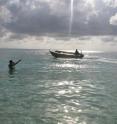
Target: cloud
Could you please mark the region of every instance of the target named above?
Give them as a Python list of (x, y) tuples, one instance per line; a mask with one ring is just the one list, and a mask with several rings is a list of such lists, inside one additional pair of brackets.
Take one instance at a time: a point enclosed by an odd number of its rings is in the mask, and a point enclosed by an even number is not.
[[(7, 8), (10, 12), (12, 16), (9, 20), (9, 22), (5, 23), (4, 22), (4, 27), (13, 32), (18, 33), (23, 33), (33, 35), (44, 35), (50, 33), (62, 33), (67, 32), (68, 28), (68, 24), (65, 22), (68, 22), (68, 17), (65, 17), (64, 11), (57, 11), (56, 8), (58, 9), (59, 9), (59, 7), (57, 8), (57, 1), (56, 3), (54, 2), (50, 4), (46, 1), (44, 2), (38, 1), (38, 3), (36, 3), (36, 0), (35, 0), (35, 4), (32, 5), (32, 2), (28, 0), (24, 1), (26, 2), (14, 3), (10, 4), (12, 3), (7, 4)], [(63, 8), (65, 11), (65, 6), (60, 4)], [(36, 4), (38, 5), (35, 5)]]
[[(111, 42), (115, 43), (116, 39), (113, 35), (117, 35), (117, 4), (116, 0), (74, 0), (73, 9), (73, 17), (71, 29), (71, 34), (69, 34), (70, 16), (71, 11), (70, 6), (71, 0), (16, 0), (0, 0), (0, 42), (5, 42), (11, 41), (16, 44), (15, 48), (20, 41), (21, 45), (22, 43), (21, 48), (24, 44), (24, 48), (28, 43), (33, 46), (31, 47), (38, 47), (38, 46), (34, 44), (40, 43), (38, 44), (44, 47), (46, 43), (47, 45), (48, 43), (47, 48), (51, 47), (54, 42), (55, 42), (57, 46), (59, 44), (59, 48), (62, 47), (59, 43), (63, 43), (64, 41), (68, 48), (72, 47), (70, 46), (68, 47), (71, 43), (75, 44), (74, 46), (73, 44), (74, 49), (76, 44), (77, 43), (81, 45), (82, 47), (89, 44), (91, 45), (92, 42), (97, 44), (97, 42), (111, 43)], [(98, 40), (95, 38), (90, 38), (90, 36), (99, 36), (101, 35), (106, 36), (104, 37), (98, 38)], [(69, 39), (74, 38), (74, 41)], [(42, 39), (45, 38), (46, 42)], [(113, 36), (111, 38), (110, 35), (112, 35)], [(91, 43), (89, 42), (91, 39)], [(83, 41), (83, 45), (82, 44)]]
[(117, 7), (117, 3), (116, 0), (104, 0), (105, 5), (110, 7), (115, 8)]
[[(70, 15), (70, 0), (61, 0), (63, 1), (57, 0), (46, 0), (27, 0), (23, 1), (19, 0), (12, 0), (8, 1), (8, 0), (3, 1), (3, 0), (0, 2), (2, 9), (3, 7), (6, 12), (2, 15), (4, 15), (4, 19), (2, 16), (2, 26), (8, 30), (15, 33), (24, 34), (34, 35), (39, 36), (56, 34), (54, 35), (63, 35), (63, 34), (67, 36), (69, 31)], [(72, 31), (71, 29), (72, 36), (79, 35), (101, 35), (116, 34), (117, 30), (112, 28), (109, 22), (110, 19), (116, 12), (115, 4), (109, 0), (108, 1), (102, 0), (78, 0), (80, 1), (74, 0), (73, 8), (73, 12), (74, 18), (73, 16)]]
[(0, 25), (1, 25), (8, 22), (10, 20), (11, 16), (11, 14), (9, 10), (4, 6), (0, 6)]
[(111, 17), (109, 22), (110, 22), (111, 25), (115, 25), (116, 27), (117, 23), (117, 12), (115, 15)]
[[(101, 36), (97, 37), (98, 36), (90, 36), (84, 37), (86, 36), (80, 36), (82, 37), (81, 39), (77, 38), (72, 38), (68, 40), (64, 39), (57, 39), (53, 37), (49, 37), (45, 36), (46, 37), (40, 37), (38, 38), (34, 36), (28, 36), (23, 39), (16, 40), (12, 40), (12, 42), (3, 42), (2, 40), (0, 47), (13, 48), (13, 47), (16, 48), (34, 49), (58, 49), (75, 50), (77, 47), (77, 49), (85, 51), (86, 50), (103, 51), (116, 51), (117, 43), (112, 41), (107, 42), (103, 40)], [(117, 39), (115, 36), (115, 40)]]
[(1, 6), (6, 4), (8, 1), (9, 0), (0, 0), (0, 4)]

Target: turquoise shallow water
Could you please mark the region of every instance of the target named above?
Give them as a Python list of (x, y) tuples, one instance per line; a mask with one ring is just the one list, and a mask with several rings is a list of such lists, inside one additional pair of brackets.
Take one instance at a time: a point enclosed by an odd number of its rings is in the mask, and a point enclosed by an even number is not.
[[(47, 50), (9, 50), (1, 49), (0, 52), (0, 124), (117, 124), (117, 57), (116, 53), (106, 53), (102, 52), (98, 53), (90, 53), (86, 52), (84, 59), (79, 60), (77, 59), (56, 59), (51, 56)], [(21, 58), (22, 62), (17, 65), (15, 71), (9, 73), (8, 67), (8, 63), (9, 59), (17, 60), (17, 59)]]

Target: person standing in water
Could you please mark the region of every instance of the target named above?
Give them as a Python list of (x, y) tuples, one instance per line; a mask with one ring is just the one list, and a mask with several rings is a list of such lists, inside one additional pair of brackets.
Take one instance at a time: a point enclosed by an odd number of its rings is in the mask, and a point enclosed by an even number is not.
[(79, 53), (77, 49), (76, 48), (75, 55), (78, 55)]
[(8, 66), (10, 70), (11, 70), (15, 69), (15, 65), (19, 63), (21, 60), (22, 59), (18, 60), (17, 62), (13, 62), (12, 60), (9, 61), (9, 65)]

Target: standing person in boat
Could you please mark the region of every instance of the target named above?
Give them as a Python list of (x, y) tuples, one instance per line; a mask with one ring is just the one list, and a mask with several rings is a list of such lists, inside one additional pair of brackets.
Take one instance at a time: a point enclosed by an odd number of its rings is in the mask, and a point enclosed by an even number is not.
[(13, 60), (10, 60), (9, 63), (8, 68), (9, 66), (9, 70), (14, 70), (15, 69), (15, 65), (19, 63), (21, 60), (21, 59), (16, 62), (13, 62)]
[(76, 48), (75, 55), (78, 55), (79, 53), (79, 52)]

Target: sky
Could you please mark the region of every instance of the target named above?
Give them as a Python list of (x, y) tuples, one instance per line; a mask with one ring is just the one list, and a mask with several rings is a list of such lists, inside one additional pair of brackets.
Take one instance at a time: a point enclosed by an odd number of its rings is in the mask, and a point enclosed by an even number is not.
[(76, 49), (89, 50), (110, 51), (117, 51), (117, 36), (116, 38), (117, 32), (117, 0), (0, 0), (0, 48), (16, 48), (39, 49)]

